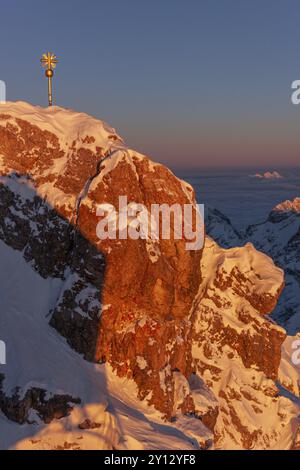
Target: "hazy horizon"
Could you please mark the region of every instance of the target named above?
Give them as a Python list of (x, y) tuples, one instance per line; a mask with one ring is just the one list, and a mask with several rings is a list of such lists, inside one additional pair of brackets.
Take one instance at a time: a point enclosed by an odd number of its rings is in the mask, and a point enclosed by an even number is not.
[(287, 165), (281, 164), (271, 165), (273, 164), (267, 165), (242, 165), (238, 163), (234, 165), (218, 165), (204, 166), (206, 165), (198, 166), (175, 166), (171, 164), (169, 166), (172, 170), (177, 171), (175, 170), (184, 171), (189, 171), (206, 170), (206, 171), (213, 170), (211, 171), (217, 170), (221, 171), (240, 170), (256, 171), (260, 172), (264, 171), (265, 172), (269, 171), (284, 170), (300, 169), (300, 163), (297, 165)]

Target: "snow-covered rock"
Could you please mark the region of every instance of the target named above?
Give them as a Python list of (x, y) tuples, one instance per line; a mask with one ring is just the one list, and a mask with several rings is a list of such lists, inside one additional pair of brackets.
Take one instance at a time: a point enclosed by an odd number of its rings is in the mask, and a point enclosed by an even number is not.
[[(297, 441), (295, 421), (299, 409), (292, 399), (281, 396), (276, 385), (285, 331), (273, 323), (267, 316), (275, 306), (283, 286), (283, 274), (266, 255), (259, 253), (252, 245), (224, 250), (208, 237), (204, 250), (186, 251), (185, 240), (158, 240), (150, 245), (148, 240), (99, 240), (96, 232), (98, 203), (109, 203), (117, 206), (119, 195), (126, 195), (129, 202), (142, 203), (148, 208), (152, 204), (195, 204), (194, 192), (190, 186), (176, 178), (169, 170), (127, 147), (115, 131), (104, 123), (84, 114), (56, 107), (46, 109), (20, 102), (0, 104), (0, 230), (2, 265), (0, 272), (1, 280), (0, 338), (8, 344), (8, 363), (0, 368), (0, 426), (3, 448), (108, 448), (125, 449), (140, 448), (184, 449), (207, 448), (289, 448)], [(212, 211), (219, 221), (226, 226), (229, 242), (240, 244), (240, 237), (227, 219)], [(281, 372), (287, 384), (289, 373), (286, 366)], [(213, 219), (209, 223), (209, 231), (215, 230)]]
[(285, 213), (289, 214), (292, 213), (299, 213), (300, 211), (300, 197), (296, 197), (293, 201), (287, 200), (277, 205), (273, 210), (273, 214), (274, 216), (276, 212), (280, 214)]
[(293, 420), (296, 419), (299, 408), (287, 399), (279, 394), (276, 384), (281, 358), (281, 348), (286, 336), (285, 331), (263, 315), (271, 312), (283, 285), (283, 272), (275, 266), (271, 259), (259, 252), (250, 244), (242, 248), (222, 249), (208, 237), (202, 259), (202, 270), (204, 278), (199, 292), (194, 315), (193, 355), (197, 372), (217, 399), (219, 412), (214, 430), (216, 448), (256, 448), (254, 449), (285, 447), (285, 438), (289, 432), (289, 446), (294, 434)]
[(285, 272), (285, 288), (275, 311), (274, 310), (273, 318), (286, 328), (291, 336), (300, 331), (300, 280), (299, 276), (300, 264), (300, 198), (290, 201), (285, 201), (274, 208), (265, 222), (255, 225), (250, 226), (247, 230), (244, 239), (251, 240), (257, 249), (261, 250), (270, 256)]
[[(294, 335), (300, 331), (300, 280), (299, 276), (300, 264), (300, 197), (291, 200), (286, 200), (274, 207), (265, 221), (249, 226), (244, 233), (240, 233), (233, 227), (232, 222), (228, 218), (218, 211), (209, 210), (208, 217), (206, 214), (206, 231), (211, 236), (223, 247), (229, 248), (237, 245), (236, 240), (240, 240), (238, 244), (253, 243), (255, 247), (265, 253), (273, 259), (276, 264), (284, 270), (285, 276), (285, 287), (277, 305), (272, 315), (275, 320), (286, 329), (290, 335)], [(237, 232), (237, 237), (231, 234)]]
[[(184, 204), (195, 203), (193, 190), (189, 185), (177, 179), (169, 170), (128, 148), (114, 130), (102, 122), (84, 114), (56, 107), (46, 109), (19, 102), (0, 105), (0, 237), (6, 245), (20, 252), (27, 263), (43, 280), (56, 282), (59, 287), (55, 293), (45, 300), (44, 312), (38, 304), (34, 307), (43, 317), (50, 339), (53, 334), (48, 323), (64, 336), (71, 347), (90, 361), (111, 364), (117, 375), (135, 380), (137, 397), (147, 399), (148, 406), (152, 404), (168, 419), (177, 413), (175, 388), (182, 373), (182, 382), (191, 372), (191, 345), (187, 338), (191, 330), (190, 310), (201, 279), (200, 264), (201, 250), (189, 251), (185, 249), (186, 239), (159, 240), (150, 247), (148, 240), (99, 240), (96, 231), (98, 221), (97, 204), (110, 203), (118, 207), (118, 197), (125, 194), (129, 202), (142, 203), (149, 208), (152, 203)], [(21, 400), (25, 396), (27, 406), (20, 421), (26, 421), (32, 409), (40, 413), (41, 406), (31, 398), (37, 386), (41, 394), (52, 393), (58, 395), (55, 387), (51, 388), (49, 382), (56, 381), (55, 369), (49, 372), (50, 378), (40, 386), (40, 375), (44, 365), (37, 360), (30, 381), (24, 367), (24, 383), (17, 373), (10, 382), (7, 371), (1, 382), (4, 395), (0, 399), (0, 409), (12, 420), (15, 416), (7, 411), (13, 400), (17, 408), (24, 404)], [(79, 388), (77, 394), (56, 384), (67, 400), (85, 400)], [(193, 401), (188, 391), (180, 405), (180, 412), (193, 411)], [(27, 360), (18, 348), (17, 363), (23, 358), (26, 364)], [(63, 357), (56, 362), (66, 368)], [(13, 394), (17, 386), (19, 391), (16, 399)], [(51, 348), (45, 348), (45, 355), (49, 354)], [(163, 382), (160, 373), (166, 371)], [(34, 350), (29, 352), (33, 361)], [(31, 296), (35, 289), (30, 286)], [(53, 412), (50, 421), (57, 415)]]

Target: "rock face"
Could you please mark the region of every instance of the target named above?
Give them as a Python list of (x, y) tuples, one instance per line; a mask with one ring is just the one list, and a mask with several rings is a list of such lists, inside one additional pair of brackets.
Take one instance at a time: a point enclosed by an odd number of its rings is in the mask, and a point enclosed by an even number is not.
[[(119, 374), (133, 377), (139, 386), (142, 398), (152, 393), (151, 403), (170, 416), (170, 404), (174, 399), (173, 370), (178, 369), (187, 377), (190, 373), (191, 356), (188, 338), (190, 331), (189, 313), (201, 279), (200, 268), (201, 251), (185, 251), (185, 240), (161, 240), (157, 243), (131, 239), (122, 241), (105, 241), (98, 244), (106, 260), (105, 282), (102, 296), (105, 309), (102, 314), (95, 354), (95, 360), (109, 361), (113, 364)], [(129, 202), (143, 203), (149, 210), (152, 204), (188, 204), (190, 200), (194, 203), (192, 191), (186, 194), (180, 182), (165, 168), (153, 164), (144, 158), (118, 151), (101, 165), (99, 176), (94, 179), (85, 198), (81, 203), (78, 218), (78, 225), (86, 238), (97, 244), (95, 234), (96, 216), (94, 206), (96, 200), (116, 205), (121, 187)], [(169, 371), (166, 376), (170, 386), (161, 390), (159, 372), (162, 368)]]
[[(190, 331), (189, 313), (201, 280), (200, 266), (201, 250), (189, 251), (185, 249), (186, 240), (160, 240), (156, 243), (145, 240), (98, 240), (96, 230), (99, 219), (96, 213), (98, 204), (112, 204), (118, 209), (119, 196), (126, 196), (129, 203), (141, 203), (150, 210), (152, 204), (195, 204), (192, 187), (178, 180), (169, 170), (128, 149), (113, 129), (88, 116), (56, 108), (45, 110), (22, 103), (3, 105), (4, 112), (0, 114), (1, 192), (1, 238), (15, 249), (23, 251), (25, 259), (44, 277), (60, 277), (66, 282), (51, 316), (50, 324), (65, 336), (71, 346), (90, 360), (111, 362), (119, 374), (133, 377), (139, 386), (141, 397), (153, 393), (151, 401), (169, 417), (174, 397), (174, 382), (172, 375), (175, 368), (187, 376), (191, 373), (190, 344), (187, 339)], [(161, 390), (159, 372), (165, 368), (170, 385)], [(147, 358), (147, 365), (143, 367), (139, 358)]]
[[(186, 250), (186, 239), (99, 239), (97, 206), (105, 203), (118, 208), (120, 196), (126, 196), (128, 203), (142, 204), (149, 210), (152, 204), (191, 204), (195, 213), (194, 192), (189, 185), (177, 179), (169, 170), (128, 148), (113, 129), (92, 117), (59, 108), (44, 109), (23, 103), (8, 103), (0, 106), (0, 240), (18, 252), (40, 277), (58, 284), (45, 317), (53, 329), (41, 322), (45, 341), (53, 351), (61, 337), (88, 361), (106, 365), (127, 381), (120, 399), (110, 395), (109, 385), (101, 372), (101, 389), (107, 401), (101, 410), (102, 421), (98, 421), (99, 411), (82, 416), (75, 404), (95, 401), (101, 365), (87, 367), (85, 361), (64, 345), (56, 358), (66, 370), (79, 371), (73, 385), (55, 385), (55, 369), (50, 395), (45, 397), (47, 379), (42, 371), (47, 352), (42, 353), (41, 370), (32, 372), (24, 390), (17, 395), (5, 390), (6, 377), (0, 395), (0, 407), (9, 419), (24, 422), (34, 410), (46, 422), (58, 417), (70, 427), (73, 419), (77, 429), (103, 433), (117, 426), (118, 419), (112, 411), (120, 400), (123, 415), (133, 406), (125, 391), (128, 384), (134, 384), (134, 392), (143, 402), (145, 416), (150, 404), (178, 432), (187, 437), (190, 445), (203, 448), (266, 448), (291, 446), (296, 439), (294, 421), (299, 410), (290, 399), (280, 396), (276, 383), (285, 331), (268, 319), (278, 300), (284, 284), (283, 273), (272, 261), (249, 244), (244, 247), (225, 250), (207, 237), (204, 249)], [(208, 226), (210, 232), (216, 228), (214, 217), (226, 225), (230, 240), (241, 244), (241, 237), (221, 214), (211, 210)], [(120, 436), (121, 427), (112, 436), (109, 446), (102, 437), (101, 448), (120, 448), (133, 436)], [(96, 385), (96, 391), (84, 398), (81, 379)], [(47, 431), (42, 431), (42, 442), (52, 442)], [(141, 441), (133, 440), (136, 446), (150, 439), (144, 435)], [(79, 446), (67, 441), (63, 448)], [(70, 420), (64, 421), (74, 405)]]

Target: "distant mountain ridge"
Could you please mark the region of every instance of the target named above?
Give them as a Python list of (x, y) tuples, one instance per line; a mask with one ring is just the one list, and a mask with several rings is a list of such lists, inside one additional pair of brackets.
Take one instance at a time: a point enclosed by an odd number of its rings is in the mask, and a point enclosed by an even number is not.
[(285, 272), (285, 281), (286, 285), (272, 316), (281, 325), (288, 330), (289, 334), (295, 335), (300, 329), (300, 278), (299, 274), (300, 270), (300, 197), (293, 200), (286, 200), (274, 207), (265, 221), (257, 224), (250, 225), (245, 232), (240, 232), (234, 228), (234, 225), (229, 218), (216, 212), (208, 207), (206, 218), (209, 222), (206, 226), (207, 232), (212, 235), (217, 242), (224, 247), (230, 247), (248, 242), (253, 243), (255, 247), (270, 256), (278, 266), (282, 268)]
[(250, 176), (254, 178), (255, 178), (271, 180), (274, 179), (280, 179), (284, 177), (278, 172), (276, 171), (268, 171), (264, 173), (257, 173), (253, 175)]

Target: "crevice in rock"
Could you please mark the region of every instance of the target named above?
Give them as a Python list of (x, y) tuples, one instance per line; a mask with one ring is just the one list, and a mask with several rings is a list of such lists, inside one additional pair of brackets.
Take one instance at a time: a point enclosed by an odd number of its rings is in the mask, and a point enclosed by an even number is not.
[(74, 227), (75, 231), (75, 236), (78, 231), (78, 227), (80, 208), (82, 201), (87, 197), (89, 190), (90, 187), (95, 178), (96, 178), (100, 175), (101, 171), (101, 165), (114, 154), (117, 150), (113, 150), (102, 156), (100, 158), (97, 162), (96, 166), (95, 173), (88, 178), (76, 202), (75, 211)]

